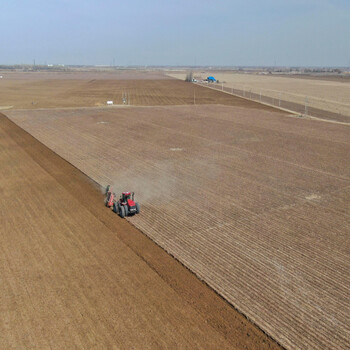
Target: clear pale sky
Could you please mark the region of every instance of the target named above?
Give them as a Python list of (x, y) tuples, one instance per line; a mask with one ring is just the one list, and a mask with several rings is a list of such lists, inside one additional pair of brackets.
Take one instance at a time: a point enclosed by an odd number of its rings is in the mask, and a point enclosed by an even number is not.
[(122, 1), (102, 0), (53, 0), (1, 0), (0, 15), (0, 64), (27, 63), (31, 64), (35, 58), (37, 64), (86, 64), (107, 65), (112, 64), (115, 58), (115, 65), (255, 65), (336, 66), (350, 66), (350, 0), (193, 0), (126, 0)]

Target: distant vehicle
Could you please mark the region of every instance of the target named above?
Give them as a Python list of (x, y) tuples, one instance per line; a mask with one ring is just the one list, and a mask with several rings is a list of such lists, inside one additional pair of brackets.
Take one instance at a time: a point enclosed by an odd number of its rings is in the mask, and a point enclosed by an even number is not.
[(208, 76), (206, 80), (210, 83), (218, 81), (212, 76)]

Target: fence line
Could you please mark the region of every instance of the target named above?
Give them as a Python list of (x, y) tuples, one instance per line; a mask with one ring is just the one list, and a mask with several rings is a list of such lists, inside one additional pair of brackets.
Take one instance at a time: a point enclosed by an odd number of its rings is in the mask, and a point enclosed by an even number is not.
[(241, 88), (231, 87), (222, 85), (224, 83), (218, 84), (213, 83), (207, 84), (197, 83), (197, 84), (227, 93), (253, 101), (257, 102), (278, 108), (283, 110), (287, 110), (293, 113), (298, 114), (302, 116), (311, 116), (324, 119), (330, 120), (334, 120), (344, 122), (350, 122), (350, 116), (344, 115), (338, 109), (337, 112), (332, 112), (310, 106), (310, 97), (305, 96), (305, 103), (298, 103), (282, 99), (282, 93), (280, 92), (278, 93), (278, 97), (272, 96), (268, 96), (264, 95), (262, 89), (258, 92), (253, 92), (250, 88), (248, 89), (245, 85)]

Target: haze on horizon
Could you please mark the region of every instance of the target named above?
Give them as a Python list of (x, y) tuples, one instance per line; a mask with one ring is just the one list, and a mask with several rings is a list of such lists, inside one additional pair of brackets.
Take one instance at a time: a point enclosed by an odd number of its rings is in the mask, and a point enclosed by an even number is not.
[(139, 0), (119, 1), (78, 0), (74, 1), (12, 0), (2, 4), (0, 15), (1, 47), (0, 64), (32, 64), (35, 58), (37, 64), (128, 65), (192, 65), (247, 66), (350, 66), (350, 2), (346, 0), (264, 0), (219, 0), (183, 0), (173, 1), (155, 0), (143, 1)]

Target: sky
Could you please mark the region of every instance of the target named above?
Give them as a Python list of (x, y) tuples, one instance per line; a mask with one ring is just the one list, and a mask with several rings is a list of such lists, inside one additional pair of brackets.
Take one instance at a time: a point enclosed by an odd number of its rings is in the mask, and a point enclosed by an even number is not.
[(350, 0), (142, 0), (68, 0), (0, 0), (0, 64), (32, 64), (35, 58), (36, 64), (111, 65), (174, 65), (258, 66), (350, 66)]

